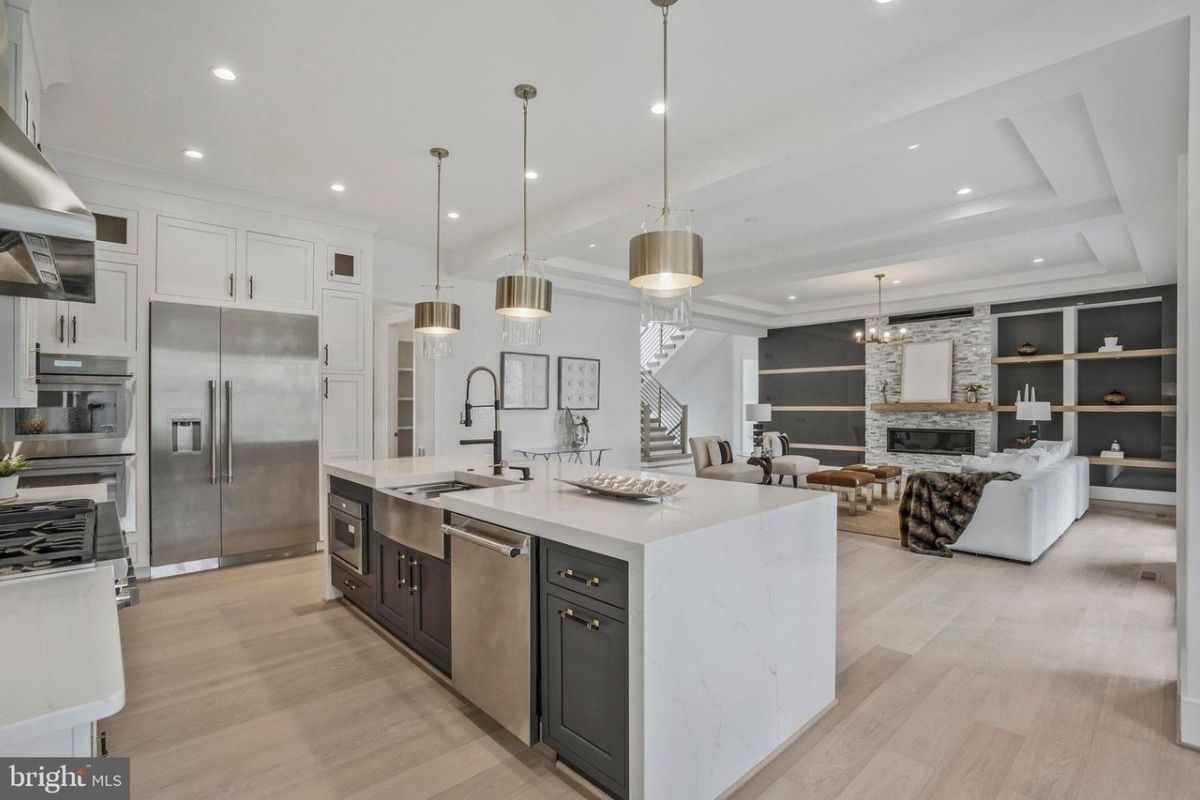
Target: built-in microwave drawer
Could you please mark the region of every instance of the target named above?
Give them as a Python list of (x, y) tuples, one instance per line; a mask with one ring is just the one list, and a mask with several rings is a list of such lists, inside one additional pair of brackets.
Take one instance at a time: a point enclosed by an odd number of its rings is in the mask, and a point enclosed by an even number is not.
[(342, 567), (336, 562), (331, 562), (332, 585), (342, 592), (343, 596), (360, 608), (372, 615), (375, 611), (375, 594), (373, 582)]
[(543, 540), (547, 582), (622, 609), (627, 608), (628, 580), (628, 565), (623, 561), (561, 544)]

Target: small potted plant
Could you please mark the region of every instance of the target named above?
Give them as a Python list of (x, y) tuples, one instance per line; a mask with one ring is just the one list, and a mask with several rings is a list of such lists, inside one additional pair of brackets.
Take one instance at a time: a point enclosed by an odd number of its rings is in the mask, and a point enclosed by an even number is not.
[(19, 472), (27, 466), (28, 460), (25, 456), (17, 454), (6, 454), (0, 461), (0, 501), (17, 497), (17, 486), (19, 478)]
[(978, 402), (978, 391), (982, 389), (982, 385), (978, 383), (973, 382), (964, 384), (965, 402), (973, 404)]
[(1115, 331), (1109, 331), (1104, 334), (1104, 347), (1113, 347), (1117, 346), (1118, 340), (1118, 333)]

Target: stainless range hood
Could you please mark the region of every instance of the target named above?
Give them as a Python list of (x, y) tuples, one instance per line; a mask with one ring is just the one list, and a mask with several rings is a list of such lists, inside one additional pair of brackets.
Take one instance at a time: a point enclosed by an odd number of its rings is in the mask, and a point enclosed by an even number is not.
[(0, 294), (91, 303), (95, 302), (94, 270), (95, 220), (73, 191), (5, 112), (0, 111)]

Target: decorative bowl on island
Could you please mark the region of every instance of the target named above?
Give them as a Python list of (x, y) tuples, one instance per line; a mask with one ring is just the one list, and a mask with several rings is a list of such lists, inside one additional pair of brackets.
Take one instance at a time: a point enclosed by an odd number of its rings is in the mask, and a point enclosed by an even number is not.
[(602, 495), (626, 499), (662, 499), (673, 496), (682, 490), (687, 484), (678, 482), (640, 476), (635, 476), (601, 472), (578, 480), (556, 479), (560, 482)]

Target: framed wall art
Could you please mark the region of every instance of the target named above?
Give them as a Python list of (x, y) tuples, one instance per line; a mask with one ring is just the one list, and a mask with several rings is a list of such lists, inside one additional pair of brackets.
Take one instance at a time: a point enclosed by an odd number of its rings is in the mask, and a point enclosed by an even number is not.
[(512, 352), (501, 352), (501, 363), (500, 376), (502, 400), (501, 405), (504, 410), (544, 410), (549, 408), (548, 386), (549, 378), (549, 355)]
[(558, 409), (598, 410), (600, 406), (600, 360), (591, 358), (569, 357), (559, 356), (558, 361)]

